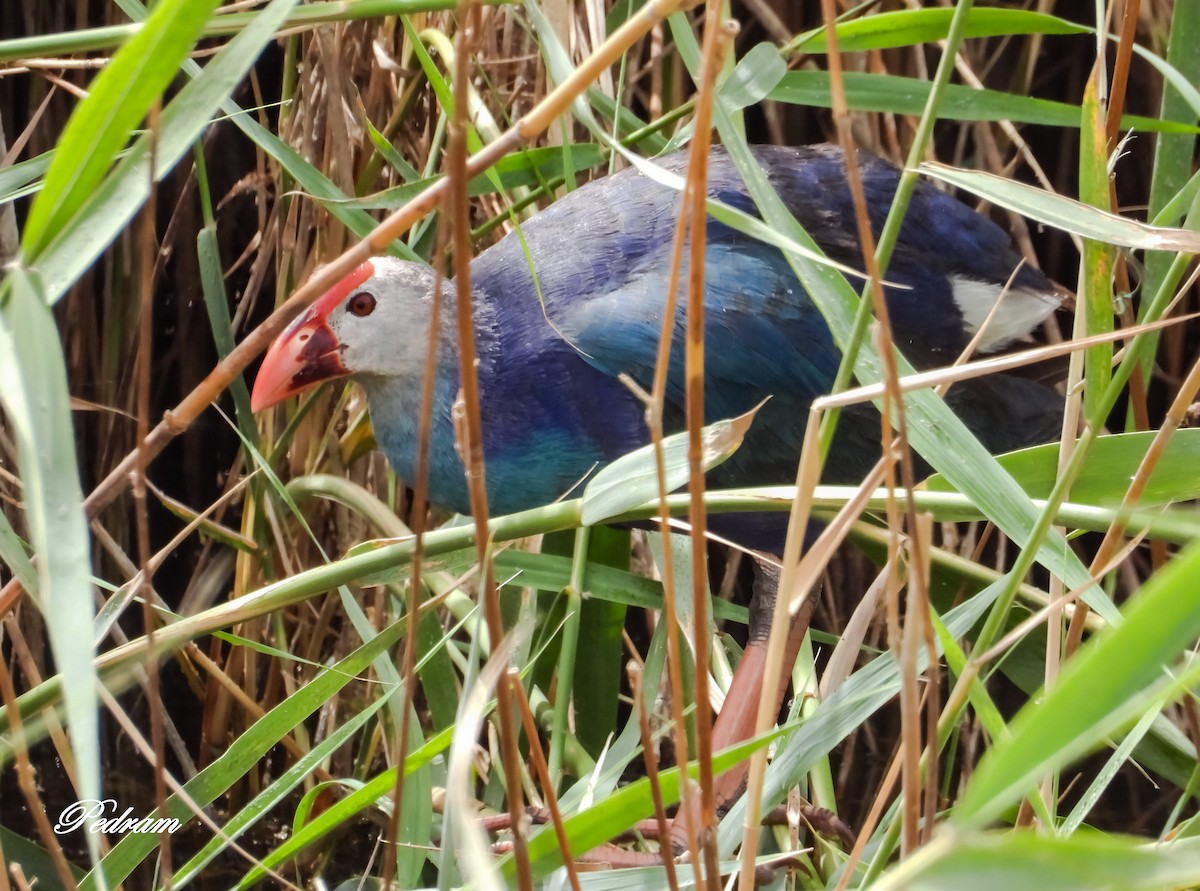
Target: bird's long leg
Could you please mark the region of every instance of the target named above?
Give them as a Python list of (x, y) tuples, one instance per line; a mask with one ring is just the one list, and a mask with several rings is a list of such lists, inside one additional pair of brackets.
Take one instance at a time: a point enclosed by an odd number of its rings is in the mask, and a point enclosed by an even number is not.
[[(779, 571), (772, 562), (756, 558), (754, 586), (750, 609), (749, 639), (720, 712), (713, 725), (713, 750), (718, 751), (748, 739), (753, 735), (764, 679), (772, 614), (778, 593)], [(602, 863), (615, 869), (653, 865), (672, 854), (666, 845), (660, 854), (634, 852), (610, 842), (576, 859), (579, 864)], [(748, 767), (742, 763), (714, 778), (714, 791), (719, 811), (724, 811), (745, 788)], [(817, 591), (812, 591), (793, 620), (783, 657), (788, 668), (793, 665), (810, 622)], [(699, 802), (690, 809), (681, 808), (672, 822), (670, 845), (676, 855), (687, 850), (687, 820), (699, 820)], [(834, 815), (818, 807), (805, 817), (825, 831), (853, 843), (853, 835)], [(784, 671), (773, 699), (774, 711), (779, 711), (790, 679), (790, 671)], [(496, 830), (506, 827), (508, 815), (500, 815), (487, 824), (489, 829)], [(657, 824), (647, 824), (640, 829), (645, 837), (657, 836)], [(530, 813), (536, 823), (537, 814)]]
[[(776, 565), (756, 558), (754, 588), (750, 609), (749, 640), (734, 675), (723, 706), (713, 726), (712, 747), (714, 752), (741, 742), (753, 736), (760, 700), (764, 694), (763, 685), (772, 615), (778, 591), (779, 574)], [(812, 591), (793, 620), (783, 657), (787, 669), (781, 673), (779, 688), (773, 692), (774, 711), (779, 710), (790, 679), (790, 671), (810, 623), (816, 591)], [(714, 792), (719, 811), (723, 811), (745, 788), (748, 766), (743, 762), (714, 778)], [(698, 808), (680, 808), (673, 823), (672, 840), (677, 850), (685, 848), (689, 820), (699, 820)]]

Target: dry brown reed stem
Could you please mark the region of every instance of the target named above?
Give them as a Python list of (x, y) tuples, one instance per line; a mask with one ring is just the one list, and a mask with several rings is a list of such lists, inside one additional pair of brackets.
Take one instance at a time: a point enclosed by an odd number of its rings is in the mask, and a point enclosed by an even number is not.
[[(1106, 125), (1106, 135), (1109, 152), (1115, 150), (1119, 136), (1122, 114), (1124, 109), (1129, 73), (1137, 31), (1141, 0), (1124, 0), (1124, 7), (1119, 38), (1110, 89)], [(1114, 0), (1109, 8), (1110, 16), (1115, 4)]]
[[(947, 367), (918, 372), (902, 377), (898, 383), (903, 393), (933, 387), (944, 388), (954, 383), (1018, 368), (1064, 356), (1095, 345), (1127, 339), (1139, 334), (1168, 328), (1200, 317), (1200, 312), (1127, 327), (1104, 333), (989, 358), (953, 364)], [(820, 397), (812, 405), (822, 410), (846, 407), (880, 398), (884, 392), (884, 383), (872, 383)]]
[[(893, 493), (896, 487), (894, 464), (899, 459), (904, 489), (911, 493), (914, 477), (907, 437), (900, 380), (894, 354), (889, 318), (858, 166), (844, 86), (836, 33), (837, 10), (832, 0), (821, 0), (827, 36), (832, 105), (844, 156), (874, 312), (879, 327), (880, 353), (884, 363), (881, 438), (883, 457), (876, 470), (883, 474), (888, 492), (888, 526), (894, 533), (889, 539), (889, 568), (896, 573), (900, 524)], [(819, 571), (821, 555), (813, 548), (805, 557), (802, 572), (800, 554), (821, 463), (818, 444), (819, 410), (815, 402), (807, 426), (797, 473), (797, 496), (792, 512), (779, 586), (779, 599), (791, 601), (786, 611), (777, 600), (770, 640), (773, 655), (781, 649), (786, 614), (810, 593)], [(759, 820), (766, 752), (757, 752), (751, 758), (739, 880), (739, 891), (751, 891), (755, 884), (754, 855), (758, 846)], [(911, 679), (902, 690), (902, 710), (907, 699), (904, 688), (916, 692), (916, 647), (900, 648), (892, 635), (903, 668), (907, 649), (914, 650), (908, 659)], [(920, 554), (915, 506), (910, 494), (905, 502), (915, 557)], [(777, 658), (768, 658), (764, 689), (773, 689), (779, 670)], [(913, 846), (917, 843), (916, 815), (906, 815), (905, 840)], [(763, 706), (759, 711), (756, 733), (765, 732), (773, 718)], [(908, 701), (906, 726), (919, 726), (919, 699), (915, 712)], [(892, 437), (893, 425), (898, 435), (895, 443)], [(890, 418), (893, 409), (896, 413), (895, 425)], [(889, 588), (896, 590), (895, 575)], [(915, 794), (906, 800), (918, 800)]]
[[(899, 778), (902, 766), (902, 752), (896, 752), (889, 761), (888, 767), (866, 817), (858, 829), (856, 841), (849, 852), (847, 860), (841, 867), (841, 877), (834, 891), (847, 891), (850, 881), (854, 878), (857, 865), (860, 861), (868, 843), (873, 836), (875, 828), (883, 816)], [(961, 683), (955, 687), (955, 693), (961, 687), (963, 699), (967, 695), (968, 684)], [(975, 674), (971, 674), (969, 679), (973, 680)]]
[[(782, 673), (782, 659), (794, 612), (811, 591), (816, 575), (804, 572), (801, 567), (801, 553), (813, 501), (814, 491), (820, 475), (819, 414), (814, 410), (810, 410), (798, 464), (796, 482), (797, 492), (790, 511), (787, 535), (772, 617), (763, 682), (763, 690), (778, 690)], [(751, 756), (747, 775), (746, 804), (738, 884), (739, 891), (752, 891), (757, 885), (755, 860), (761, 828), (761, 803), (767, 757), (766, 749), (758, 749)], [(764, 697), (760, 702), (755, 724), (755, 735), (760, 735), (770, 728), (776, 718), (777, 708)], [(815, 547), (805, 555), (806, 559), (814, 557), (818, 552)], [(861, 488), (865, 498), (866, 486)], [(834, 529), (833, 523), (825, 531)]]
[[(148, 465), (175, 437), (182, 433), (305, 308), (361, 263), (386, 251), (392, 242), (439, 205), (449, 190), (448, 181), (440, 180), (390, 215), (362, 240), (317, 272), (240, 343), (174, 408), (164, 413), (163, 419), (142, 442), (140, 449), (128, 453), (84, 500), (84, 512), (91, 519), (128, 487), (141, 450)], [(495, 141), (467, 160), (467, 174), (474, 177), (545, 130), (600, 73), (612, 64), (652, 27), (677, 11), (691, 9), (699, 0), (651, 0), (576, 68), (568, 78)], [(0, 592), (0, 615), (10, 609), (23, 588), (14, 578)]]
[[(151, 175), (147, 201), (141, 212), (139, 223), (141, 247), (139, 262), (139, 308), (136, 361), (136, 436), (139, 443), (144, 442), (149, 432), (150, 420), (150, 381), (152, 365), (152, 330), (156, 248), (155, 225), (158, 192), (156, 183)], [(155, 629), (159, 620), (154, 606), (152, 557), (146, 494), (147, 461), (144, 449), (138, 448), (133, 484), (133, 492), (136, 509), (135, 523), (140, 571), (139, 593), (142, 601), (142, 616), (149, 653), (153, 653)], [(144, 666), (153, 755), (155, 803), (160, 814), (165, 814), (167, 795), (165, 774), (163, 708), (157, 659), (147, 656)], [(171, 833), (165, 830), (159, 833), (159, 850), (164, 887), (169, 891), (172, 886)], [(148, 129), (151, 134), (149, 170), (155, 169), (159, 107), (152, 107), (147, 119)]]
[[(426, 360), (423, 374), (420, 417), (418, 423), (416, 467), (411, 512), (411, 531), (414, 537), (414, 547), (411, 568), (407, 614), (409, 618), (402, 671), (404, 698), (396, 762), (398, 767), (393, 796), (393, 810), (388, 823), (387, 840), (397, 842), (406, 773), (403, 767), (407, 759), (415, 680), (416, 652), (419, 644), (417, 615), (422, 588), (425, 551), (424, 545), (428, 508), (428, 471), (429, 445), (440, 334), (444, 279), (442, 263), (437, 263), (434, 269), (434, 286), (430, 306), (429, 328), (426, 334)], [(434, 256), (444, 256), (447, 217), (443, 217), (439, 222)], [(383, 874), (385, 888), (390, 881), (395, 867), (394, 858), (385, 858)]]
[[(1105, 123), (1106, 148), (1110, 155), (1117, 150), (1120, 134), (1120, 126), (1126, 100), (1129, 71), (1137, 29), (1141, 0), (1125, 0), (1120, 32), (1108, 100), (1107, 119)], [(1128, 389), (1132, 416), (1138, 429), (1149, 429), (1149, 423), (1145, 381), (1142, 367), (1140, 363), (1133, 368)], [(1124, 253), (1115, 252), (1113, 276), (1117, 289), (1124, 294), (1131, 291), (1127, 263)], [(1109, 178), (1109, 211), (1115, 213), (1118, 208), (1115, 175)], [(1113, 0), (1108, 9), (1108, 18), (1112, 17), (1115, 4)], [(1127, 321), (1133, 315), (1127, 305), (1124, 312)]]
[[(461, 413), (455, 405), (455, 439), (465, 470), (478, 559), (482, 577), (481, 596), (493, 657), (498, 656), (504, 639), (503, 620), (491, 552), (481, 413), (470, 270), (472, 255), (467, 138), (471, 64), (479, 37), (479, 6), (469, 0), (462, 0), (457, 8), (458, 28), (455, 38), (454, 110), (450, 120), (446, 169), (449, 188), (443, 207), (451, 227), (455, 274)], [(523, 829), (524, 812), (520, 753), (514, 715), (514, 694), (511, 674), (507, 671), (498, 679), (496, 690), (501, 759), (506, 777), (506, 798), (512, 824), (513, 848), (520, 891), (532, 891), (533, 881)]]
[(29, 758), (29, 746), (24, 743), (24, 730), (8, 665), (6, 659), (0, 659), (0, 699), (10, 717), (9, 738), (12, 744), (17, 784), (29, 808), (29, 814), (35, 825), (42, 843), (52, 862), (63, 889), (77, 889), (70, 866), (48, 819), (48, 810), (40, 800), (35, 770)]
[[(40, 684), (44, 678), (38, 660), (31, 651), (21, 624), (15, 615), (11, 614), (3, 618), (1, 629), (9, 644), (8, 664), (19, 667), (30, 687)], [(79, 790), (78, 776), (72, 748), (57, 712), (53, 709), (44, 709), (40, 716), (44, 722), (65, 778), (73, 789)]]
[[(925, 563), (915, 503), (911, 494), (915, 481), (911, 452), (908, 446), (906, 417), (887, 306), (857, 156), (844, 89), (842, 66), (836, 32), (837, 9), (834, 0), (821, 0), (827, 35), (833, 117), (844, 154), (847, 178), (854, 205), (857, 228), (876, 322), (883, 372), (884, 395), (881, 416), (881, 443), (884, 450), (892, 447), (894, 427), (899, 444), (900, 481), (907, 494), (903, 521), (893, 496), (889, 495), (887, 509), (888, 525), (893, 534), (889, 540), (888, 555), (893, 574), (889, 588), (899, 594), (899, 555), (901, 531), (906, 520), (916, 572), (909, 571), (906, 623), (928, 621), (926, 587), (920, 573)], [(897, 603), (889, 598), (889, 637), (901, 667), (901, 700), (902, 741), (906, 751), (904, 775), (905, 809), (903, 818), (902, 853), (910, 853), (920, 844), (920, 694), (918, 688), (918, 636), (899, 631)], [(885, 463), (885, 486), (891, 494), (896, 486), (893, 463)]]
[[(689, 476), (689, 520), (692, 528), (693, 642), (695, 657), (695, 687), (697, 758), (699, 767), (700, 811), (698, 838), (704, 860), (705, 885), (713, 891), (719, 889), (720, 879), (715, 833), (717, 821), (712, 768), (712, 710), (709, 695), (709, 614), (703, 455), (704, 395), (704, 316), (708, 162), (711, 141), (712, 109), (718, 76), (738, 28), (736, 22), (720, 20), (722, 5), (718, 0), (708, 0), (706, 7), (699, 92), (684, 195), (680, 209), (680, 226), (675, 234), (680, 243), (690, 237), (685, 373)], [(674, 292), (678, 270), (672, 269), (670, 290)], [(663, 323), (675, 321), (672, 312)], [(657, 371), (662, 375), (666, 369), (661, 364)]]
[[(667, 501), (665, 457), (663, 447), (664, 430), (662, 421), (675, 325), (682, 264), (691, 207), (696, 197), (698, 173), (706, 174), (708, 158), (698, 159), (693, 141), (675, 229), (652, 387), (646, 406), (646, 422), (655, 458), (660, 527), (664, 554), (662, 570), (668, 665), (677, 764), (687, 764), (690, 760), (682, 687), (684, 677), (678, 637), (680, 628), (676, 606), (676, 593)], [(684, 769), (680, 774), (680, 814), (684, 815), (682, 827), (690, 861), (700, 876), (700, 827), (707, 824), (692, 817), (696, 810), (690, 778)], [(697, 727), (711, 725), (711, 710), (707, 696), (707, 626), (697, 631), (693, 625), (696, 662), (696, 691)], [(705, 90), (711, 57), (714, 50), (715, 29), (706, 26), (701, 91)], [(696, 139), (709, 139), (708, 126), (702, 128), (697, 118)], [(706, 191), (706, 178), (698, 182), (701, 208)], [(711, 773), (709, 769), (708, 784), (711, 796)], [(703, 256), (703, 228), (700, 235)]]
[[(640, 739), (647, 779), (651, 793), (659, 836), (661, 857), (671, 891), (678, 891), (678, 882), (673, 852), (670, 847), (672, 838), (663, 800), (658, 776), (657, 761), (646, 707), (642, 667), (632, 659), (626, 668), (633, 694), (633, 707), (638, 722)], [(667, 845), (665, 851), (661, 845)]]
[(545, 802), (563, 858), (563, 864), (573, 891), (581, 891), (577, 873), (554, 787), (542, 747), (537, 726), (518, 672), (511, 666), (508, 670), (510, 688), (521, 716), (522, 722), (529, 744), (529, 755), (543, 792)]

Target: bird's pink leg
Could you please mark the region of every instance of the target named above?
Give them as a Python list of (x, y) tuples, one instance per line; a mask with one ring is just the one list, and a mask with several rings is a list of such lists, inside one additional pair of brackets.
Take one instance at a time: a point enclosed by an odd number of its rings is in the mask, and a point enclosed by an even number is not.
[[(756, 585), (756, 603), (752, 605), (750, 639), (736, 670), (722, 708), (712, 727), (712, 749), (716, 752), (751, 738), (754, 734), (760, 700), (764, 693), (763, 684), (767, 659), (769, 629), (776, 591), (774, 582), (778, 579), (772, 579), (769, 584)], [(792, 624), (783, 655), (785, 669), (780, 676), (780, 683), (772, 698), (774, 711), (778, 712), (790, 680), (790, 672), (810, 623), (816, 592), (812, 592), (801, 607)], [(714, 778), (714, 796), (719, 810), (725, 810), (744, 789), (748, 770), (745, 761)], [(681, 807), (673, 821), (672, 840), (677, 850), (685, 850), (690, 819), (699, 822), (699, 801), (694, 799), (691, 807)]]

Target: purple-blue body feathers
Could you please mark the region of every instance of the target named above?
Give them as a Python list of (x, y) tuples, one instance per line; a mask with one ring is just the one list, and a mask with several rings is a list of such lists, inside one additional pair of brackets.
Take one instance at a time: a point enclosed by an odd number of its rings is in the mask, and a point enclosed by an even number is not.
[[(660, 329), (679, 194), (630, 169), (579, 188), (522, 226), (523, 241), (511, 234), (472, 263), (489, 498), (497, 514), (528, 508), (562, 497), (595, 468), (647, 442), (642, 405), (617, 376), (623, 372), (649, 388)], [(779, 251), (709, 219), (706, 270), (706, 415), (709, 421), (740, 414), (770, 395), (738, 454), (710, 475), (710, 486), (788, 483), (793, 477), (811, 400), (830, 388), (840, 357), (825, 323)], [(1013, 288), (1056, 306), (1057, 291), (1038, 271), (1021, 263), (1004, 231), (956, 200), (921, 182), (914, 193), (886, 279), (901, 286), (887, 289), (891, 320), (900, 347), (919, 367), (951, 362), (972, 335), (962, 304), (965, 294), (998, 293), (1010, 279)], [(827, 145), (804, 148), (757, 148), (754, 155), (784, 202), (822, 249), (838, 261), (861, 269), (861, 255), (841, 151)], [(1007, 375), (953, 387), (949, 402), (991, 451), (1007, 450), (1053, 437), (1061, 406), (1055, 391), (1040, 383)], [(430, 468), (431, 500), (461, 512), (468, 507), (462, 468), (453, 446), (450, 407), (459, 385), (449, 334), (441, 354)], [(368, 387), (377, 436), (399, 474), (411, 480), (414, 464), (419, 380)], [(854, 482), (878, 457), (878, 418), (867, 410), (847, 413), (829, 457), (827, 479)], [(898, 182), (898, 170), (864, 153), (859, 158), (873, 226), (879, 232)], [(717, 147), (710, 162), (709, 195), (747, 212), (756, 212), (730, 159)], [(679, 312), (665, 421), (674, 429), (682, 428), (682, 307)], [(658, 162), (681, 173), (687, 158), (679, 154)]]

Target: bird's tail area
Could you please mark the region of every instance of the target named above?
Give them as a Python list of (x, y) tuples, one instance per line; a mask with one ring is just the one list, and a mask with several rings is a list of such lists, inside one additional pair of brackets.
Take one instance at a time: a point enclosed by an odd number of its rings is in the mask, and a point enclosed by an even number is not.
[(1010, 374), (996, 374), (957, 383), (947, 393), (946, 402), (993, 455), (1055, 440), (1060, 436), (1064, 402), (1062, 395), (1045, 381)]

